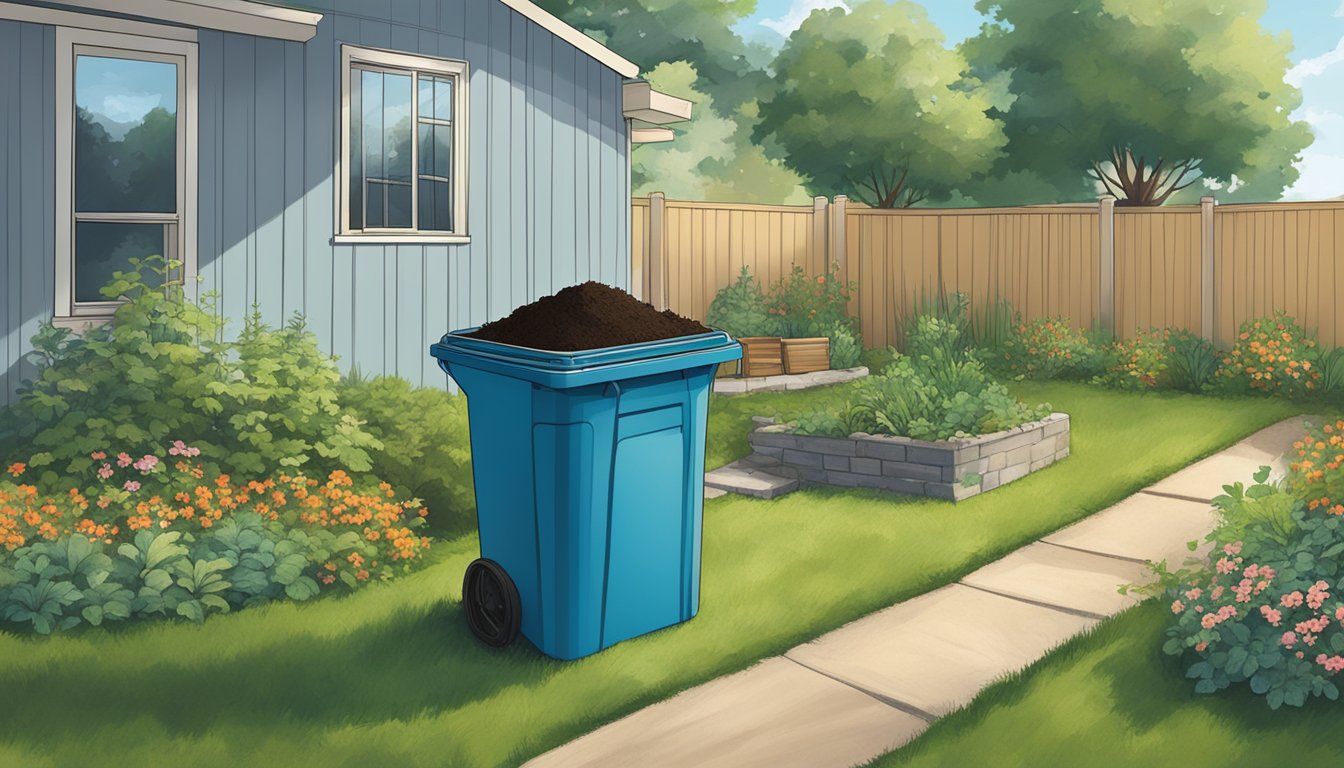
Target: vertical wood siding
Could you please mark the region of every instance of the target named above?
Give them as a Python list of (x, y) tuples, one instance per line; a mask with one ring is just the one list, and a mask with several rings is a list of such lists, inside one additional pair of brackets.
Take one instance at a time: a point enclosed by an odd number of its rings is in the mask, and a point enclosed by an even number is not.
[(0, 248), (0, 318), (3, 322), (4, 340), (0, 349), (0, 405), (13, 402), (18, 385), (33, 374), (31, 339), (41, 323), (52, 316), (54, 297), (54, 236), (55, 98), (54, 91), (55, 29), (49, 26), (0, 21), (0, 95)]
[[(199, 30), (199, 291), (218, 293), (218, 308), (234, 333), (253, 310), (274, 326), (301, 312), (324, 349), (340, 357), (343, 368), (402, 376), (417, 384), (443, 386), (449, 382), (428, 355), (428, 346), (448, 330), (479, 325), (570, 284), (593, 278), (628, 289), (630, 247), (627, 127), (620, 108), (621, 77), (501, 3), (472, 0), (317, 0), (303, 5), (325, 14), (312, 41), (297, 43), (208, 30)], [(471, 243), (462, 245), (333, 245), (342, 43), (469, 61), (468, 226)], [(4, 243), (0, 297), (4, 327), (2, 402), (9, 402), (26, 369), (19, 364), (39, 323), (51, 317), (54, 289), (54, 27), (0, 21), (0, 177), (0, 243)]]

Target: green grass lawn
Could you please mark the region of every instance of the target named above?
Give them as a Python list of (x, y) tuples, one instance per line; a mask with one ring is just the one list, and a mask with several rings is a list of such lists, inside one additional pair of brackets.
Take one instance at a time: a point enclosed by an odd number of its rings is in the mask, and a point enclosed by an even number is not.
[[(889, 604), (938, 587), (1056, 528), (1109, 504), (1261, 427), (1302, 410), (1286, 402), (1117, 393), (1078, 385), (1016, 385), (1024, 399), (1049, 402), (1073, 416), (1072, 457), (1046, 470), (958, 505), (866, 491), (810, 490), (769, 502), (727, 496), (706, 503), (701, 612), (696, 619), (572, 663), (547, 660), (525, 641), (502, 653), (483, 648), (469, 636), (457, 600), (463, 568), (477, 554), (474, 537), (436, 545), (429, 566), (396, 582), (308, 605), (280, 604), (210, 619), (202, 626), (161, 622), (109, 632), (89, 631), (48, 640), (0, 635), (0, 765), (237, 765), (486, 766), (514, 764), (677, 691), (736, 670)], [(744, 454), (749, 415), (794, 409), (842, 396), (838, 391), (748, 395), (711, 401), (710, 465)]]
[(1193, 681), (1185, 680), (1178, 660), (1160, 653), (1163, 630), (1170, 614), (1162, 604), (1150, 601), (1100, 625), (1091, 633), (1077, 637), (1023, 672), (984, 690), (970, 706), (936, 722), (920, 739), (872, 763), (883, 768), (923, 766), (1085, 766), (1092, 768), (1173, 766), (1198, 767), (1297, 765), (1338, 766), (1344, 753), (1344, 701), (1310, 700), (1305, 708), (1272, 710), (1243, 686), (1210, 696), (1193, 694)]

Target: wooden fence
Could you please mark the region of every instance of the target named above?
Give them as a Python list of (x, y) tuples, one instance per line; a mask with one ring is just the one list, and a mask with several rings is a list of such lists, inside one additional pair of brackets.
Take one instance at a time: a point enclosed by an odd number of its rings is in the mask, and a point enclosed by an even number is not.
[(1344, 311), (1336, 311), (1336, 296), (1344, 296), (1344, 201), (1219, 206), (1207, 196), (1199, 205), (1117, 209), (1109, 196), (1096, 203), (983, 209), (873, 209), (851, 205), (844, 197), (815, 199), (813, 206), (771, 206), (668, 201), (658, 194), (633, 201), (632, 284), (637, 294), (658, 306), (701, 320), (715, 293), (734, 279), (744, 264), (767, 286), (799, 264), (811, 275), (835, 261), (858, 289), (850, 310), (859, 318), (866, 346), (882, 346), (897, 341), (900, 323), (921, 300), (941, 292), (962, 292), (977, 306), (1002, 298), (1028, 318), (1065, 315), (1081, 326), (1102, 328), (1125, 338), (1148, 326), (1187, 327), (1227, 347), (1241, 322), (1281, 309), (1298, 318), (1328, 346), (1344, 344)]

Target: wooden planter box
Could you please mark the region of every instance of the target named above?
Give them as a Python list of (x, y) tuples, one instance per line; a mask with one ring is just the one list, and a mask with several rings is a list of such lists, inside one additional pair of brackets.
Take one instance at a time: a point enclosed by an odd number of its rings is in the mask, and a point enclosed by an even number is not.
[(744, 337), (738, 339), (743, 349), (742, 363), (742, 376), (747, 377), (757, 377), (783, 374), (782, 346), (780, 337)]
[(790, 374), (800, 374), (826, 370), (830, 369), (829, 360), (829, 339), (825, 337), (814, 337), (810, 338), (782, 339), (782, 353), (784, 372)]

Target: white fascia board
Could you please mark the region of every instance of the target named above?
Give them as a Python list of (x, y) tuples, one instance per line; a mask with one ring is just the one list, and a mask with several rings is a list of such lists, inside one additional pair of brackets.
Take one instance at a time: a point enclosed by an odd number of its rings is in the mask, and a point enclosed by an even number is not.
[(643, 128), (641, 129), (632, 129), (631, 142), (635, 144), (670, 142), (674, 140), (675, 135), (672, 130), (665, 128)]
[(507, 6), (576, 48), (624, 77), (636, 77), (639, 73), (638, 67), (634, 64), (562, 20), (528, 0), (499, 0)]
[(263, 37), (305, 42), (316, 34), (316, 26), (323, 16), (319, 13), (279, 7), (245, 0), (212, 0), (208, 4), (202, 0), (58, 0), (62, 5), (98, 11), (115, 13), (171, 22), (202, 28), (228, 31)]
[(656, 125), (662, 125), (690, 120), (693, 106), (692, 102), (654, 90), (647, 81), (634, 81), (623, 84), (623, 113), (626, 118), (639, 120)]

